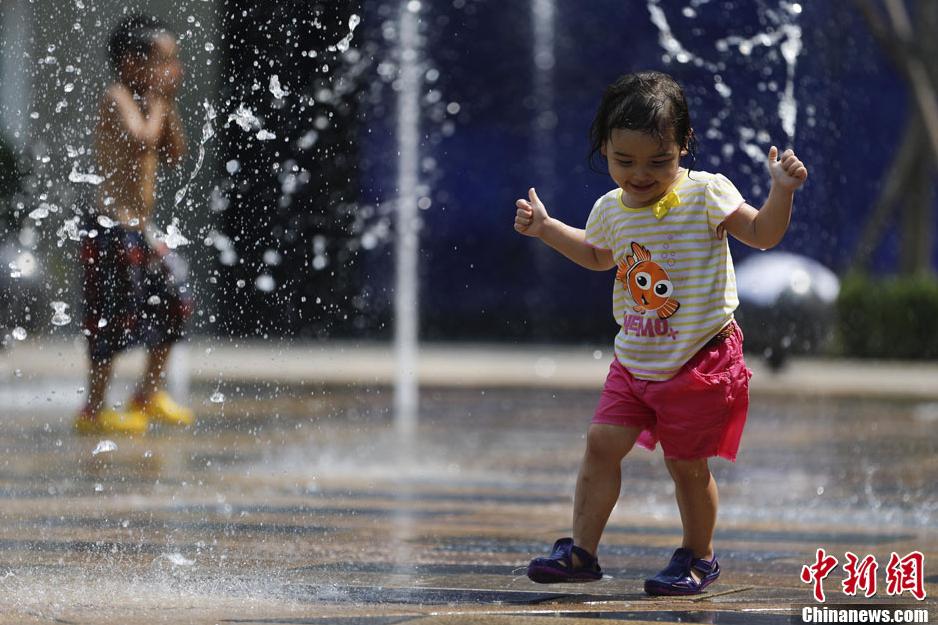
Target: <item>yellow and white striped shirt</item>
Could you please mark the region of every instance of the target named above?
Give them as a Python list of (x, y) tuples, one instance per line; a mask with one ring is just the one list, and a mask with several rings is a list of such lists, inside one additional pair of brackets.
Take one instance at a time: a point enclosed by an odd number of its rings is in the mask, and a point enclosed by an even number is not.
[(720, 227), (724, 220), (744, 203), (743, 197), (731, 182), (722, 175), (698, 171), (684, 171), (672, 191), (656, 204), (667, 209), (660, 219), (655, 216), (655, 205), (632, 209), (623, 203), (621, 189), (612, 190), (597, 200), (587, 221), (586, 240), (595, 247), (611, 250), (619, 267), (613, 289), (613, 314), (620, 328), (615, 340), (615, 353), (622, 365), (637, 379), (660, 381), (669, 379), (712, 337), (731, 320), (738, 303), (735, 275), (728, 243)]

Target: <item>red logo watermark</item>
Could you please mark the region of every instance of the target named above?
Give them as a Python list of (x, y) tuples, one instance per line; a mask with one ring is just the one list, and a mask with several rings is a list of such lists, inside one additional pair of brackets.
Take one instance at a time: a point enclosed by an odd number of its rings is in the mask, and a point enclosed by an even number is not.
[[(901, 557), (893, 551), (885, 568), (886, 576), (886, 595), (895, 596), (908, 592), (919, 601), (926, 599), (926, 592), (924, 588), (924, 555), (917, 550)], [(877, 591), (877, 580), (876, 573), (879, 566), (874, 555), (867, 555), (862, 558), (851, 552), (845, 552), (846, 561), (842, 567), (846, 574), (841, 584), (843, 593), (849, 596), (856, 596), (859, 591), (866, 597), (873, 597)], [(837, 558), (826, 553), (823, 548), (819, 548), (816, 553), (815, 562), (802, 566), (801, 579), (804, 583), (812, 584), (815, 601), (822, 603), (826, 601), (823, 582), (839, 563)]]

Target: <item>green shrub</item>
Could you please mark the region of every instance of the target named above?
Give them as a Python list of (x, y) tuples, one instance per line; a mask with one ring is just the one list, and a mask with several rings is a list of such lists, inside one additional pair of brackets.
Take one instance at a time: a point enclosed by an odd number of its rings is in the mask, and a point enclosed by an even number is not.
[(845, 356), (867, 358), (930, 359), (938, 357), (938, 281), (933, 277), (906, 277), (878, 278), (857, 275), (848, 277), (843, 281), (837, 305), (838, 321), (838, 339)]

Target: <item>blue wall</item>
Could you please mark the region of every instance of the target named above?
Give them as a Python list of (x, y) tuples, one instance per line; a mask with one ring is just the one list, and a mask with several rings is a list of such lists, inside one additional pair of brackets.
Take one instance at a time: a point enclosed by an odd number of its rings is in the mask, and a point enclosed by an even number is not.
[[(681, 13), (685, 3), (660, 3), (678, 40), (698, 56), (723, 64), (722, 79), (733, 91), (729, 104), (715, 92), (712, 72), (689, 63), (666, 62), (646, 2), (615, 0), (558, 0), (554, 86), (557, 118), (553, 175), (535, 176), (532, 129), (532, 36), (529, 2), (469, 1), (423, 4), (429, 65), (441, 73), (436, 85), (446, 102), (460, 103), (453, 134), (445, 136), (438, 121), (426, 121), (425, 154), (436, 159), (439, 167), (427, 177), (435, 204), (422, 214), (422, 332), (429, 338), (483, 338), (505, 336), (545, 339), (604, 339), (615, 331), (608, 308), (612, 276), (583, 270), (512, 229), (514, 200), (536, 185), (551, 214), (581, 228), (596, 197), (613, 187), (608, 175), (591, 172), (586, 161), (588, 128), (603, 88), (620, 74), (641, 69), (658, 69), (672, 73), (685, 87), (699, 140), (696, 168), (722, 172), (735, 182), (750, 203), (759, 206), (766, 192), (767, 174), (738, 148), (729, 158), (721, 154), (725, 143), (737, 144), (737, 127), (766, 131), (772, 143), (788, 144), (777, 112), (779, 92), (784, 89), (786, 66), (776, 49), (756, 48), (749, 56), (716, 50), (713, 42), (734, 34), (747, 38), (771, 28), (770, 2), (722, 2), (702, 3), (692, 20)], [(839, 271), (845, 267), (865, 216), (875, 200), (902, 129), (906, 108), (905, 85), (873, 41), (861, 16), (847, 3), (808, 3), (794, 22), (801, 27), (803, 44), (795, 76), (798, 119), (794, 144), (811, 171), (809, 183), (797, 196), (793, 225), (780, 248), (807, 255)], [(396, 162), (387, 158), (366, 167), (365, 200), (392, 199)], [(364, 153), (395, 154), (393, 114), (367, 119)], [(892, 267), (896, 253), (894, 236), (877, 254), (878, 267)], [(723, 138), (707, 138), (712, 118), (722, 115)], [(754, 252), (735, 241), (731, 244), (737, 261)], [(370, 261), (377, 277), (388, 264), (389, 256)], [(760, 90), (758, 84), (776, 81), (779, 91)]]

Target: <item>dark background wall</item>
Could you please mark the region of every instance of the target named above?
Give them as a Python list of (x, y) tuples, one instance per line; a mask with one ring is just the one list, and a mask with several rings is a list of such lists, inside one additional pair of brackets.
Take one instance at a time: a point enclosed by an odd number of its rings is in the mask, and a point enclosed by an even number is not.
[[(726, 174), (757, 207), (765, 197), (767, 176), (744, 146), (764, 154), (770, 143), (789, 144), (777, 107), (789, 72), (779, 50), (785, 36), (763, 47), (758, 36), (798, 26), (802, 45), (793, 76), (797, 118), (793, 144), (812, 170), (809, 183), (798, 195), (792, 228), (780, 248), (809, 256), (843, 272), (863, 223), (880, 190), (908, 112), (905, 83), (878, 48), (851, 2), (805, 3), (797, 15), (789, 2), (713, 0), (704, 4), (649, 0), (555, 0), (554, 69), (547, 75), (534, 73), (531, 3), (526, 0), (451, 0), (420, 3), (423, 77), (421, 132), (421, 335), (427, 339), (607, 340), (615, 329), (609, 310), (610, 275), (587, 272), (511, 229), (514, 200), (536, 185), (553, 215), (581, 227), (595, 198), (611, 188), (609, 176), (591, 170), (586, 160), (588, 128), (602, 89), (621, 73), (658, 68), (674, 74), (686, 87), (700, 143), (694, 167)], [(94, 104), (109, 75), (103, 59), (105, 37), (123, 9), (151, 11), (165, 18), (180, 34), (187, 76), (181, 103), (192, 143), (191, 161), (162, 178), (160, 228), (179, 217), (200, 307), (194, 323), (196, 333), (227, 335), (385, 338), (390, 337), (393, 293), (393, 237), (397, 168), (397, 0), (185, 1), (176, 4), (87, 2), (85, 11), (57, 11), (55, 3), (17, 2), (27, 37), (7, 37), (20, 22), (4, 19), (4, 51), (33, 60), (18, 73), (7, 63), (2, 71), (31, 86), (29, 111), (3, 104), (4, 133), (32, 168), (19, 220), (47, 196), (64, 209), (33, 229), (48, 266), (45, 294), (78, 304), (73, 242), (60, 247), (57, 231), (77, 196), (93, 189), (66, 181), (69, 170), (90, 171)], [(180, 207), (172, 199), (193, 172), (207, 101), (217, 111), (203, 164)], [(661, 11), (676, 39), (702, 63), (668, 59), (651, 11)], [(894, 230), (874, 256), (876, 271), (893, 271), (900, 242)], [(331, 48), (349, 34), (352, 15), (361, 17), (347, 52)], [(70, 64), (82, 72), (73, 92), (65, 92)], [(238, 107), (250, 109), (257, 122), (237, 123)], [(737, 262), (755, 252), (733, 241)], [(285, 94), (278, 98), (269, 85), (275, 73)], [(545, 113), (553, 120), (547, 133), (536, 130)], [(747, 55), (739, 51), (739, 41), (754, 43)], [(534, 86), (547, 76), (547, 97)], [(731, 95), (719, 94), (716, 75)], [(259, 139), (262, 128), (276, 138)]]
[[(588, 272), (512, 231), (513, 201), (535, 185), (553, 215), (582, 228), (594, 199), (613, 186), (607, 175), (591, 172), (586, 161), (588, 128), (602, 89), (620, 74), (641, 69), (660, 69), (672, 73), (685, 86), (700, 142), (695, 167), (728, 175), (751, 203), (759, 207), (767, 191), (765, 170), (740, 148), (740, 128), (767, 134), (753, 141), (764, 155), (770, 143), (789, 145), (777, 111), (788, 69), (777, 49), (755, 46), (748, 56), (733, 48), (721, 53), (714, 42), (733, 36), (749, 38), (778, 26), (776, 2), (713, 2), (700, 5), (693, 19), (685, 16), (679, 3), (660, 3), (676, 38), (695, 55), (718, 65), (722, 82), (733, 90), (728, 102), (717, 93), (712, 69), (666, 60), (646, 2), (613, 0), (557, 1), (554, 101), (557, 118), (553, 167), (548, 176), (537, 176), (533, 122), (538, 104), (532, 97), (533, 70), (530, 2), (499, 2), (435, 3), (425, 14), (428, 63), (440, 71), (437, 87), (446, 101), (459, 103), (453, 135), (440, 137), (440, 123), (427, 121), (424, 149), (437, 163), (432, 182), (433, 207), (424, 212), (421, 273), (422, 329), (427, 338), (493, 338), (606, 340), (615, 330), (608, 308), (612, 276)], [(797, 196), (793, 225), (780, 249), (807, 255), (838, 271), (845, 269), (863, 220), (877, 196), (906, 114), (906, 91), (900, 78), (878, 49), (851, 3), (805, 3), (802, 14), (787, 17), (802, 30), (802, 49), (797, 61), (793, 87), (798, 111), (794, 145), (811, 170), (810, 182)], [(363, 150), (369, 153), (394, 154), (389, 118), (367, 119)], [(393, 172), (372, 166), (363, 182), (363, 196), (388, 194)], [(876, 254), (877, 270), (893, 268), (898, 242), (894, 233)], [(738, 262), (755, 252), (734, 241), (731, 249)]]
[(362, 68), (357, 48), (351, 54), (328, 50), (347, 33), (349, 16), (362, 12), (358, 2), (258, 2), (254, 0), (230, 0), (224, 4), (224, 58), (219, 95), (227, 111), (250, 110), (240, 115), (242, 123), (230, 118), (220, 131), (216, 199), (220, 204), (217, 270), (218, 328), (223, 333), (268, 336), (326, 336), (363, 332), (369, 323), (361, 299), (365, 276), (357, 254), (359, 239), (355, 216), (359, 190), (360, 80), (355, 67)]

